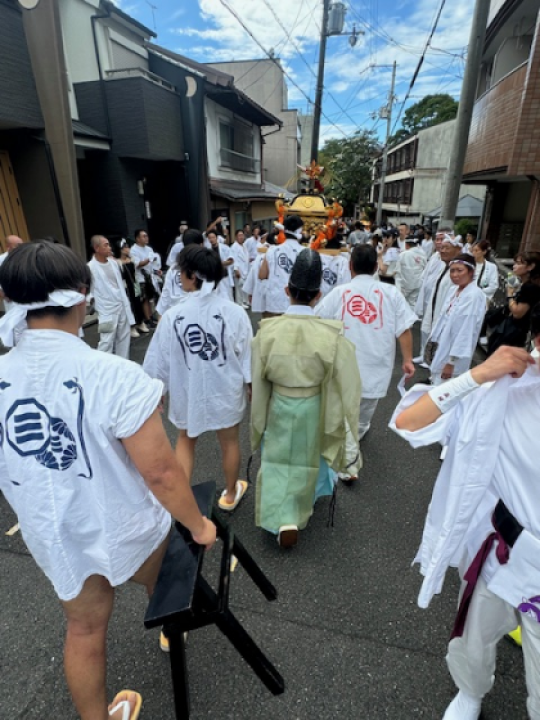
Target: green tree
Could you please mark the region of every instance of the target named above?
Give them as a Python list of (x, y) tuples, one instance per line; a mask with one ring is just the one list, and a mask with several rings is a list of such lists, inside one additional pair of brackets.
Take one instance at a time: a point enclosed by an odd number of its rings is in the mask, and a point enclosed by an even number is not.
[(327, 141), (319, 154), (319, 164), (326, 168), (322, 180), (325, 190), (325, 195), (329, 198), (335, 198), (343, 204), (346, 215), (352, 215), (355, 203), (366, 201), (371, 184), (371, 160), (380, 149), (374, 134), (364, 130), (357, 130), (353, 136), (341, 139), (334, 139)]
[(392, 146), (397, 144), (406, 138), (415, 134), (421, 130), (455, 118), (457, 114), (459, 103), (447, 94), (437, 94), (435, 95), (428, 95), (418, 102), (409, 107), (403, 114), (402, 127), (389, 139), (389, 145)]

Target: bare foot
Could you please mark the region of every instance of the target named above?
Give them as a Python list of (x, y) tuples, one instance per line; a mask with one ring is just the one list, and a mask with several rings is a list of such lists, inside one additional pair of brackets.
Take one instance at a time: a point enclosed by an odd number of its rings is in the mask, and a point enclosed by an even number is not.
[[(127, 701), (130, 706), (130, 713), (129, 717), (131, 718), (138, 702), (138, 696), (136, 692), (125, 691), (124, 692), (118, 693), (108, 708), (109, 712), (120, 703)], [(123, 706), (111, 715), (109, 716), (114, 720), (123, 720), (123, 713), (124, 709)]]

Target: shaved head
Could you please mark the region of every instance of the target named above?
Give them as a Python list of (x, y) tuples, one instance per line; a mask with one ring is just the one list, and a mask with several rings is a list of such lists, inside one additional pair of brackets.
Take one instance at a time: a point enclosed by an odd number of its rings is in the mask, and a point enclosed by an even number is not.
[(9, 252), (25, 242), (19, 237), (14, 235), (8, 235), (5, 240), (6, 250)]

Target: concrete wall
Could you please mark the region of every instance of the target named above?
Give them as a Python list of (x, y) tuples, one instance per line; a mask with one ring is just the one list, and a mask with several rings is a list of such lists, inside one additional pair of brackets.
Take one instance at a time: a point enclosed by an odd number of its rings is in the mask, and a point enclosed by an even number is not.
[[(261, 172), (251, 173), (236, 171), (230, 168), (221, 166), (220, 161), (220, 148), (219, 125), (220, 119), (232, 124), (239, 122), (231, 111), (206, 98), (205, 107), (207, 139), (208, 168), (210, 177), (226, 181), (234, 181), (255, 184), (261, 184)], [(261, 149), (260, 128), (250, 123), (243, 123), (252, 129), (254, 141), (254, 158), (261, 160)]]
[(296, 182), (298, 155), (298, 119), (297, 110), (288, 110), (288, 93), (284, 75), (279, 65), (268, 59), (221, 63), (210, 63), (211, 66), (234, 77), (234, 85), (246, 94), (263, 108), (277, 117), (283, 122), (283, 127), (277, 132), (272, 132), (276, 128), (264, 128), (263, 134), (270, 133), (266, 139), (263, 154), (264, 179), (284, 188), (289, 182), (291, 188), (296, 189)]

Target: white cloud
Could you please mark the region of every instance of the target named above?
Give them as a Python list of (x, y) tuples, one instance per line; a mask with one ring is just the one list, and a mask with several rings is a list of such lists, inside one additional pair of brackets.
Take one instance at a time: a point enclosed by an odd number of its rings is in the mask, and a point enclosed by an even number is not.
[[(255, 59), (265, 57), (264, 52), (242, 27), (238, 20), (225, 6), (230, 6), (267, 52), (273, 49), (301, 90), (289, 82), (289, 104), (305, 110), (308, 104), (303, 93), (314, 99), (322, 3), (318, 0), (210, 0), (191, 1), (194, 9), (182, 16), (182, 25), (176, 24), (169, 28), (172, 38), (167, 44), (180, 52), (203, 62)], [(399, 107), (406, 94), (439, 6), (439, 0), (399, 0), (380, 9), (378, 21), (373, 20), (359, 0), (349, 0), (346, 26), (350, 32), (353, 23), (367, 34), (359, 37), (356, 47), (351, 48), (346, 38), (333, 37), (328, 39), (325, 72), (325, 96), (323, 106), (325, 114), (343, 130), (356, 129), (353, 120), (365, 127), (373, 126), (368, 114), (385, 105), (390, 86), (391, 67), (365, 70), (372, 63), (390, 64), (396, 59), (397, 65), (396, 95)], [(417, 78), (407, 106), (427, 94), (444, 91), (458, 98), (464, 66), (463, 60), (455, 56), (463, 53), (466, 48), (473, 9), (472, 0), (454, 0), (445, 6), (423, 66)], [(341, 134), (323, 117), (322, 132)], [(305, 63), (300, 59), (297, 49), (302, 53)]]

